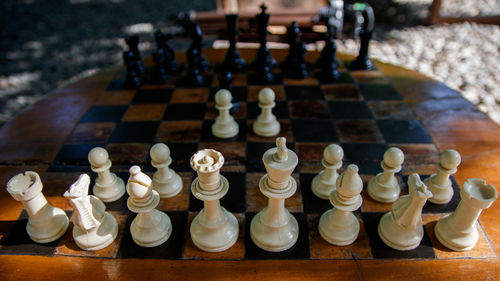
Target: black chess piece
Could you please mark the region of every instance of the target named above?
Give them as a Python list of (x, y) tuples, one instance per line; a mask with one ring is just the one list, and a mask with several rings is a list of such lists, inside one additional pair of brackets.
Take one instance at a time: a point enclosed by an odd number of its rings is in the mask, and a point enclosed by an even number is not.
[(202, 74), (200, 69), (201, 65), (200, 61), (200, 55), (198, 54), (198, 50), (195, 48), (189, 52), (187, 55), (188, 67), (187, 75), (185, 78), (185, 86), (194, 87), (198, 87), (203, 86), (204, 82), (204, 78)]
[(132, 35), (125, 38), (125, 41), (128, 46), (129, 50), (133, 53), (133, 58), (136, 62), (137, 63), (137, 67), (141, 74), (143, 74), (147, 71), (143, 64), (141, 58), (140, 52), (138, 48), (139, 41), (139, 37), (136, 35)]
[(201, 72), (207, 71), (210, 67), (209, 63), (203, 55), (202, 52), (202, 48), (203, 34), (200, 26), (196, 23), (193, 24), (192, 33), (192, 43), (190, 47), (187, 52), (188, 60), (189, 62), (189, 57), (192, 56), (196, 56), (196, 58), (192, 61), (196, 61), (198, 70)]
[(260, 7), (262, 12), (256, 16), (257, 26), (257, 34), (258, 32), (260, 46), (258, 50), (257, 55), (255, 59), (252, 63), (252, 67), (258, 74), (257, 76), (260, 81), (267, 84), (273, 80), (273, 76), (271, 72), (272, 68), (276, 67), (276, 62), (271, 56), (268, 48), (267, 47), (267, 35), (268, 33), (267, 28), (269, 21), (270, 15), (265, 12), (267, 8), (264, 3)]
[(170, 77), (167, 72), (164, 50), (165, 49), (159, 48), (153, 54), (153, 60), (155, 64), (152, 70), (152, 76), (153, 82), (159, 84), (163, 84), (167, 83), (170, 79)]
[(139, 69), (133, 52), (131, 51), (124, 51), (122, 55), (123, 55), (124, 65), (125, 63), (126, 69), (126, 75), (124, 85), (127, 88), (139, 88), (142, 84), (142, 79), (141, 74)]
[(359, 53), (357, 57), (352, 63), (350, 69), (353, 70), (370, 70), (374, 69), (374, 65), (372, 61), (370, 59), (368, 54), (369, 44), (373, 34), (373, 31), (371, 31), (365, 28), (363, 28), (359, 31), (360, 43), (360, 48)]
[(239, 16), (236, 14), (228, 14), (225, 16), (227, 25), (227, 32), (229, 43), (230, 44), (224, 60), (222, 63), (222, 67), (225, 69), (235, 73), (241, 73), (245, 70), (246, 62), (241, 57), (236, 47), (236, 37), (239, 33), (237, 27), (237, 21)]
[(300, 30), (296, 22), (294, 20), (288, 29), (289, 52), (286, 58), (281, 67), (282, 67), (283, 72), (287, 73), (289, 77), (298, 79), (302, 79), (308, 77), (308, 73), (307, 66), (304, 61), (306, 53), (306, 48), (305, 43), (300, 40)]
[(325, 40), (325, 45), (318, 60), (316, 64), (320, 69), (319, 76), (320, 80), (327, 82), (335, 82), (339, 80), (340, 74), (338, 70), (338, 61), (336, 57), (336, 53), (337, 47), (334, 40), (335, 31), (333, 26), (328, 26), (328, 31)]
[[(155, 39), (157, 46), (158, 53), (163, 53), (163, 57), (164, 65), (165, 69), (168, 74), (173, 75), (177, 74), (179, 68), (177, 63), (175, 60), (175, 52), (172, 47), (171, 48), (168, 44), (168, 40), (170, 40), (172, 36), (163, 34), (159, 29), (155, 33)], [(161, 49), (164, 51), (159, 51)]]

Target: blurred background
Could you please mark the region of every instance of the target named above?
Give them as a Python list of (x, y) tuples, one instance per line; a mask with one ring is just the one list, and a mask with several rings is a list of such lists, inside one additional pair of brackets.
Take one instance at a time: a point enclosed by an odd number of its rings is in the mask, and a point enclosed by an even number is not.
[[(144, 57), (150, 55), (155, 46), (153, 32), (158, 29), (177, 36), (169, 43), (177, 50), (186, 50), (191, 41), (184, 31), (183, 24), (187, 19), (205, 16), (209, 17), (222, 11), (225, 0), (2, 0), (0, 4), (2, 15), (0, 19), (1, 32), (0, 49), (0, 126), (51, 91), (66, 84), (92, 74), (103, 68), (121, 63), (121, 53), (125, 48), (124, 35), (139, 34), (141, 41), (139, 47)], [(370, 57), (417, 71), (442, 82), (459, 91), (482, 111), (487, 113), (495, 122), (500, 123), (500, 0), (366, 0), (374, 9), (376, 21), (375, 34), (370, 46)], [(322, 7), (329, 5), (328, 1), (280, 0), (266, 0), (273, 21), (273, 13), (281, 13), (284, 8), (291, 9), (299, 8), (306, 3), (308, 11), (319, 12)], [(336, 40), (339, 52), (357, 54), (359, 46), (351, 34), (346, 34)], [(263, 0), (242, 0), (248, 14), (255, 14)], [(205, 29), (205, 47), (210, 46), (221, 34)], [(458, 18), (473, 18), (483, 23), (465, 22)], [(344, 0), (344, 6), (356, 2)]]

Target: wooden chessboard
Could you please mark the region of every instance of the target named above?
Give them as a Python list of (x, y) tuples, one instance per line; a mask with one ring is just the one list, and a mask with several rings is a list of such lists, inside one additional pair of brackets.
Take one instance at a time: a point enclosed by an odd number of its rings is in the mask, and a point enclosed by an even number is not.
[[(166, 276), (188, 277), (207, 276), (253, 279), (260, 277), (299, 279), (310, 277), (334, 279), (417, 279), (443, 277), (471, 280), (499, 276), (500, 223), (498, 202), (482, 214), (478, 226), (480, 237), (477, 246), (469, 252), (456, 252), (445, 249), (436, 239), (433, 229), (437, 220), (455, 209), (459, 201), (460, 186), (466, 178), (479, 177), (499, 187), (498, 162), (500, 142), (500, 129), (454, 91), (439, 83), (412, 72), (384, 64), (377, 64), (377, 70), (350, 72), (347, 67), (352, 58), (341, 55), (341, 80), (334, 84), (324, 83), (313, 77), (301, 80), (287, 79), (277, 70), (274, 85), (258, 85), (252, 72), (234, 75), (232, 93), (240, 103), (234, 116), (240, 127), (239, 136), (229, 140), (218, 139), (211, 134), (210, 128), (217, 114), (213, 104), (218, 81), (211, 71), (205, 73), (206, 85), (200, 88), (185, 88), (177, 78), (164, 85), (146, 84), (137, 90), (123, 89), (124, 69), (118, 66), (59, 90), (2, 128), (0, 151), (0, 174), (4, 188), (9, 178), (22, 171), (35, 170), (41, 175), (45, 197), (55, 206), (70, 212), (71, 206), (62, 195), (81, 173), (87, 173), (95, 180), (86, 157), (91, 148), (98, 146), (108, 149), (113, 165), (112, 170), (126, 182), (130, 165), (140, 165), (150, 176), (154, 172), (148, 153), (153, 143), (164, 142), (169, 146), (173, 160), (171, 167), (182, 176), (184, 188), (175, 198), (162, 199), (158, 209), (167, 213), (173, 223), (173, 233), (167, 242), (155, 248), (142, 248), (132, 242), (129, 227), (135, 215), (126, 208), (126, 195), (117, 202), (105, 204), (119, 222), (119, 235), (112, 245), (100, 251), (82, 251), (75, 245), (70, 230), (60, 239), (47, 245), (31, 242), (25, 230), (27, 216), (20, 203), (12, 199), (3, 188), (0, 194), (0, 274), (3, 280), (39, 275), (51, 279), (81, 276), (103, 279), (123, 279)], [(462, 155), (463, 162), (453, 180), (455, 194), (451, 202), (445, 205), (425, 204), (424, 211), (425, 234), (420, 246), (412, 251), (396, 251), (385, 245), (377, 235), (377, 226), (380, 218), (392, 205), (375, 202), (363, 191), (363, 206), (355, 213), (361, 224), (360, 236), (352, 245), (341, 247), (330, 245), (321, 238), (317, 229), (319, 216), (332, 207), (329, 201), (316, 198), (311, 191), (311, 179), (320, 171), (323, 149), (330, 143), (340, 144), (344, 150), (344, 165), (357, 164), (364, 183), (381, 171), (380, 161), (385, 150), (394, 145), (406, 153), (403, 168), (397, 177), (406, 194), (408, 174), (416, 172), (424, 178), (435, 172), (440, 151), (450, 148), (458, 150)], [(277, 105), (273, 110), (281, 125), (280, 136), (287, 137), (287, 146), (298, 154), (299, 164), (293, 174), (299, 186), (294, 196), (286, 200), (286, 206), (298, 220), (300, 232), (297, 244), (286, 252), (272, 253), (261, 250), (250, 239), (249, 226), (252, 216), (266, 206), (267, 198), (258, 190), (258, 181), (265, 171), (261, 158), (264, 151), (274, 146), (274, 139), (256, 136), (250, 127), (258, 115), (257, 94), (264, 86), (275, 90)], [(231, 249), (219, 253), (207, 253), (196, 248), (190, 238), (189, 224), (204, 204), (190, 194), (190, 185), (196, 175), (189, 165), (190, 156), (201, 148), (213, 148), (224, 154), (225, 162), (221, 172), (229, 181), (230, 190), (220, 203), (239, 219), (241, 236)], [(212, 63), (221, 62), (224, 50), (206, 50), (205, 54)], [(248, 62), (254, 57), (255, 50), (242, 50), (242, 54)], [(273, 56), (280, 61), (287, 52), (273, 49)], [(307, 60), (313, 62), (319, 55), (308, 53)]]

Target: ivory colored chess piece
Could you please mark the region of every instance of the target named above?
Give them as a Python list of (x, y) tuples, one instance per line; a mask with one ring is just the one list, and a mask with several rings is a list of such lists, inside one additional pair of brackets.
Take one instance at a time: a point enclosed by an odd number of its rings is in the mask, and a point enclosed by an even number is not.
[(296, 192), (297, 186), (296, 181), (290, 176), (294, 169), (298, 163), (298, 159), (297, 155), (286, 147), (286, 138), (280, 137), (276, 139), (277, 148), (272, 148), (266, 151), (263, 156), (263, 160), (267, 173), (260, 179), (259, 184), (260, 191), (269, 199), (267, 206), (253, 217), (250, 228), (251, 239), (261, 249), (272, 252), (278, 252), (286, 250), (290, 248), (296, 243), (299, 233), (299, 227), (297, 221), (284, 206), (286, 198), (290, 197)]
[(193, 182), (191, 186), (191, 191), (196, 198), (204, 201), (204, 207), (193, 220), (190, 227), (190, 233), (194, 244), (202, 250), (209, 252), (218, 252), (223, 251), (233, 246), (238, 237), (239, 230), (237, 218), (220, 205), (220, 199), (228, 192), (229, 184), (226, 178), (220, 174), (220, 170), (224, 162), (224, 159), (221, 153), (212, 149), (205, 149), (199, 151), (192, 156), (190, 160), (191, 167), (196, 171), (198, 176)]
[(72, 184), (68, 190), (64, 193), (64, 197), (68, 198), (70, 204), (74, 210), (71, 220), (73, 221), (74, 225), (72, 234), (77, 246), (84, 250), (91, 251), (99, 250), (104, 248), (111, 244), (115, 239), (118, 233), (118, 225), (115, 219), (112, 215), (105, 211), (106, 207), (100, 199), (95, 196), (88, 195), (90, 180), (88, 174), (81, 174), (77, 181)]
[(352, 164), (347, 167), (345, 172), (340, 175), (337, 181), (337, 188), (330, 194), (330, 201), (334, 207), (323, 214), (320, 219), (318, 228), (320, 234), (325, 240), (331, 244), (341, 246), (348, 245), (354, 242), (358, 237), (360, 226), (357, 218), (353, 215), (353, 211), (357, 210), (362, 204), (361, 192), (363, 187), (363, 183), (358, 173), (359, 169), (356, 165)]
[(399, 148), (391, 147), (384, 153), (383, 160), (381, 165), (383, 172), (378, 174), (368, 182), (367, 191), (370, 197), (379, 202), (386, 203), (390, 203), (395, 202), (398, 198), (400, 194), (400, 187), (398, 182), (394, 174), (401, 170), (401, 166), (404, 160), (404, 154)]
[(158, 171), (154, 173), (152, 183), (152, 188), (159, 193), (161, 198), (169, 198), (173, 197), (179, 193), (182, 189), (182, 185), (183, 185), (181, 177), (173, 170), (168, 167), (172, 162), (172, 160), (168, 146), (162, 143), (154, 144), (150, 150), (151, 163), (154, 168)]
[(118, 177), (114, 173), (110, 172), (112, 164), (109, 158), (108, 152), (103, 148), (99, 147), (95, 147), (90, 151), (88, 155), (88, 159), (91, 165), (91, 169), (98, 174), (93, 189), (93, 194), (97, 197), (102, 201), (107, 203), (116, 201), (124, 195), (125, 191), (125, 185), (122, 179)]
[(273, 136), (277, 135), (280, 131), (280, 124), (277, 120), (275, 115), (273, 115), (272, 110), (276, 105), (275, 100), (275, 94), (273, 90), (269, 88), (265, 88), (259, 91), (258, 97), (259, 103), (258, 105), (261, 109), (261, 114), (257, 118), (253, 125), (253, 130), (256, 135), (267, 137)]
[(212, 134), (217, 137), (222, 138), (231, 138), (239, 134), (239, 128), (238, 124), (230, 114), (230, 110), (233, 106), (231, 101), (232, 97), (231, 93), (225, 89), (221, 89), (216, 92), (215, 98), (215, 108), (219, 110), (219, 115), (212, 126)]
[(127, 192), (130, 196), (127, 201), (127, 205), (130, 211), (138, 214), (131, 224), (130, 229), (131, 235), (135, 243), (144, 247), (154, 247), (163, 244), (170, 236), (172, 232), (172, 225), (168, 215), (155, 209), (160, 201), (160, 197), (157, 191), (152, 189), (152, 180), (142, 172), (139, 166), (133, 166), (129, 169), (130, 175), (127, 184)]
[(337, 171), (342, 165), (342, 161), (344, 154), (343, 150), (340, 145), (334, 144), (329, 144), (324, 150), (323, 154), (323, 158), (321, 162), (324, 168), (319, 174), (314, 177), (311, 186), (312, 192), (318, 197), (322, 199), (329, 199), (331, 192), (335, 190), (336, 186), (336, 181), (338, 177)]
[(489, 208), (498, 197), (498, 193), (494, 186), (490, 184), (486, 184), (486, 180), (475, 178), (464, 181), (463, 187), (460, 192), (461, 200), (455, 211), (451, 215), (441, 218), (437, 223), (434, 229), (435, 234), (438, 240), (447, 248), (457, 251), (466, 251), (470, 250), (474, 247), (478, 240), (479, 235), (477, 230), (476, 223), (483, 209)]
[(422, 210), (428, 198), (432, 197), (432, 194), (421, 180), (417, 173), (410, 175), (408, 180), (409, 190), (409, 194), (401, 197), (392, 205), (392, 211), (385, 214), (381, 219), (378, 226), (378, 232), (380, 237), (385, 244), (394, 249), (403, 251), (414, 249), (419, 246), (424, 234), (422, 218)]
[(69, 223), (68, 217), (64, 211), (49, 204), (42, 192), (43, 186), (39, 176), (36, 172), (30, 171), (26, 171), (15, 176), (8, 181), (7, 186), (7, 190), (14, 199), (21, 202), (29, 216), (26, 228), (28, 234), (33, 241), (40, 243), (48, 243), (56, 240), (62, 236), (67, 230)]
[(460, 154), (457, 151), (449, 149), (451, 150), (446, 150), (441, 153), (439, 163), (437, 166), (438, 172), (425, 179), (424, 182), (432, 193), (433, 197), (428, 200), (431, 202), (437, 204), (445, 204), (449, 202), (452, 198), (454, 193), (451, 180), (450, 179), (450, 175), (456, 173), (458, 165), (460, 164), (461, 160)]

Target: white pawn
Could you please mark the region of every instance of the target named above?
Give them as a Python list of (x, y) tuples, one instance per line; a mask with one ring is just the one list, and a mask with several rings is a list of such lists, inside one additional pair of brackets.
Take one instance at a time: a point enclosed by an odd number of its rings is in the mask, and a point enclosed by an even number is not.
[(391, 147), (384, 154), (381, 164), (383, 171), (370, 180), (368, 184), (367, 191), (370, 197), (377, 201), (384, 203), (391, 203), (396, 201), (399, 197), (401, 189), (397, 180), (394, 174), (401, 170), (401, 166), (404, 160), (404, 154), (399, 148)]
[(162, 244), (170, 237), (172, 230), (172, 225), (168, 215), (155, 209), (160, 201), (160, 196), (151, 186), (151, 179), (141, 171), (140, 166), (132, 166), (129, 171), (130, 175), (127, 185), (127, 192), (130, 196), (127, 201), (128, 208), (133, 212), (138, 214), (131, 224), (130, 231), (133, 239), (136, 244), (145, 247), (154, 247)]
[(219, 111), (219, 115), (212, 126), (212, 134), (217, 137), (222, 138), (231, 138), (239, 134), (239, 128), (238, 124), (230, 114), (230, 110), (233, 106), (231, 102), (232, 96), (230, 92), (226, 89), (218, 90), (215, 96), (215, 106)]
[(422, 217), (422, 209), (428, 198), (432, 197), (432, 194), (421, 180), (417, 173), (410, 175), (408, 180), (409, 190), (409, 194), (401, 197), (392, 205), (392, 211), (385, 214), (381, 219), (378, 226), (378, 233), (383, 242), (390, 247), (397, 250), (411, 250), (417, 248), (423, 238), (424, 232)]
[(29, 216), (26, 228), (28, 234), (33, 241), (40, 243), (48, 243), (56, 240), (62, 236), (67, 230), (69, 223), (68, 217), (64, 211), (49, 204), (42, 192), (43, 185), (38, 174), (32, 171), (27, 171), (17, 175), (10, 179), (7, 184), (7, 190), (15, 200), (20, 201), (23, 205)]
[(74, 225), (72, 234), (77, 246), (84, 250), (91, 251), (99, 250), (105, 248), (113, 242), (117, 236), (118, 232), (118, 225), (115, 218), (106, 211), (106, 207), (102, 201), (95, 196), (88, 195), (88, 191), (90, 182), (90, 177), (86, 174), (81, 174), (77, 181), (70, 186), (69, 190), (64, 193), (64, 197), (68, 198), (74, 210), (72, 218)]
[(449, 179), (450, 175), (456, 173), (458, 165), (460, 164), (461, 160), (460, 154), (457, 151), (449, 149), (451, 150), (446, 150), (441, 153), (439, 163), (437, 166), (438, 172), (425, 179), (424, 182), (428, 187), (431, 192), (433, 193), (433, 197), (428, 200), (431, 202), (437, 204), (445, 204), (449, 202), (452, 198), (454, 193), (451, 180)]
[(328, 210), (321, 216), (318, 227), (320, 235), (329, 243), (335, 245), (342, 246), (351, 244), (357, 239), (360, 228), (357, 218), (353, 215), (353, 211), (357, 210), (362, 205), (362, 198), (360, 194), (363, 187), (363, 183), (358, 173), (359, 169), (356, 165), (352, 164), (347, 167), (345, 172), (341, 174), (337, 181), (338, 187), (330, 194), (330, 201), (335, 208)]
[(109, 158), (108, 152), (103, 148), (99, 147), (95, 147), (90, 151), (88, 155), (88, 159), (91, 165), (91, 169), (98, 174), (93, 189), (93, 194), (101, 200), (106, 203), (113, 202), (117, 200), (123, 196), (125, 192), (125, 185), (122, 179), (118, 177), (114, 173), (110, 172), (110, 169), (112, 164)]
[(182, 189), (182, 180), (180, 176), (173, 170), (168, 167), (172, 163), (172, 159), (170, 156), (170, 151), (167, 145), (161, 143), (157, 143), (150, 148), (151, 163), (153, 167), (157, 168), (157, 172), (155, 172), (153, 176), (152, 185), (153, 189), (157, 191), (161, 198), (169, 198), (173, 197), (179, 193)]
[(460, 192), (461, 200), (455, 211), (451, 215), (441, 218), (436, 225), (434, 231), (438, 240), (447, 248), (457, 251), (467, 251), (472, 249), (478, 241), (479, 236), (476, 223), (483, 209), (489, 208), (498, 197), (498, 193), (494, 186), (490, 184), (487, 185), (484, 180), (475, 178), (476, 179), (469, 179), (464, 182), (463, 187)]
[(311, 185), (312, 191), (316, 196), (322, 199), (329, 199), (331, 192), (335, 190), (336, 185), (336, 181), (338, 177), (337, 171), (342, 165), (342, 161), (344, 154), (343, 150), (340, 145), (334, 144), (329, 144), (324, 150), (323, 155), (322, 164), (325, 169), (323, 170), (317, 175), (314, 178)]
[(275, 100), (275, 94), (273, 90), (269, 88), (265, 88), (260, 91), (258, 95), (259, 103), (258, 105), (261, 109), (261, 114), (257, 118), (253, 125), (253, 130), (256, 135), (267, 137), (273, 136), (277, 135), (280, 131), (280, 124), (277, 120), (275, 115), (273, 115), (272, 110), (276, 105)]

